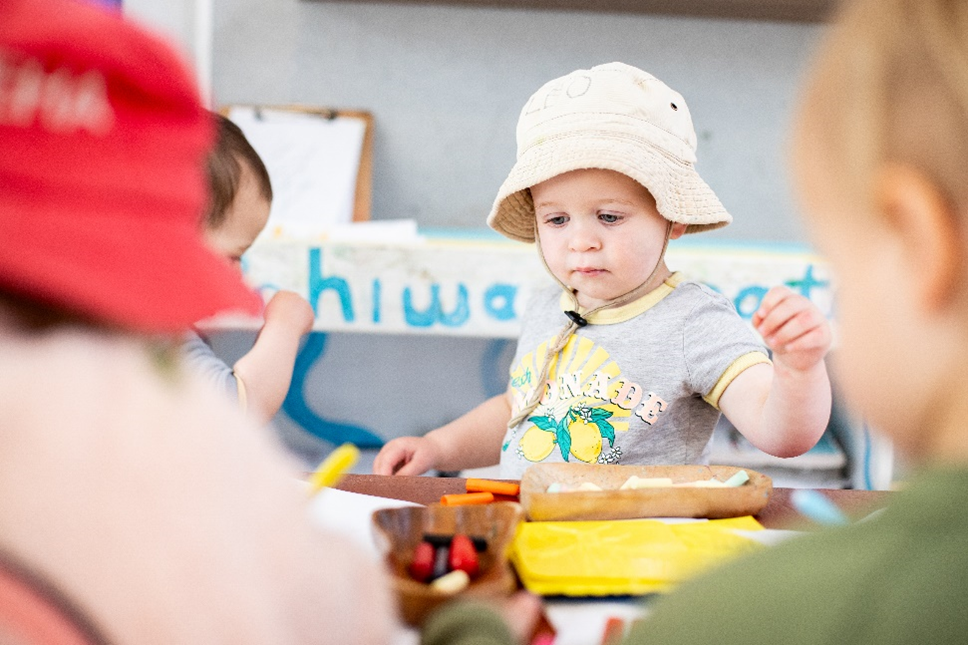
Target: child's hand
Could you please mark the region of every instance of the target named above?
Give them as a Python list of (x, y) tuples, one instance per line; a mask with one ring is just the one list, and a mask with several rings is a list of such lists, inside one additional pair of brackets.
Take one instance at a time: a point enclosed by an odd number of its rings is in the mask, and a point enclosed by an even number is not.
[(515, 593), (509, 597), (487, 601), (501, 616), (518, 642), (526, 645), (531, 642), (531, 637), (540, 619), (542, 610), (542, 601), (540, 597), (523, 590)]
[(424, 437), (400, 437), (385, 444), (374, 460), (373, 469), (374, 474), (381, 475), (420, 475), (434, 467), (438, 462), (440, 453), (436, 444), (431, 440)]
[(289, 326), (301, 336), (310, 332), (315, 319), (315, 315), (311, 306), (306, 300), (295, 292), (282, 290), (275, 293), (265, 307), (264, 316), (267, 323), (278, 324), (285, 324)]
[(810, 300), (786, 287), (773, 287), (765, 296), (759, 308), (753, 316), (752, 323), (773, 353), (774, 362), (796, 370), (806, 370), (818, 364), (825, 356), (831, 345), (831, 333), (829, 324), (821, 312)]

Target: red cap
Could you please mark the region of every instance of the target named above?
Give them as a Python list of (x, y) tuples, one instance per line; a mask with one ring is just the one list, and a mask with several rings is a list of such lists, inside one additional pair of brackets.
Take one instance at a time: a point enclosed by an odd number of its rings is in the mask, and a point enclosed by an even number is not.
[(229, 311), (255, 313), (262, 307), (259, 297), (245, 285), (238, 271), (206, 247), (201, 234), (201, 217), (207, 194), (204, 160), (213, 138), (212, 120), (201, 103), (195, 81), (184, 63), (169, 46), (111, 12), (71, 0), (5, 0), (0, 3), (0, 289), (48, 302), (111, 323), (143, 331), (176, 331), (215, 314)]

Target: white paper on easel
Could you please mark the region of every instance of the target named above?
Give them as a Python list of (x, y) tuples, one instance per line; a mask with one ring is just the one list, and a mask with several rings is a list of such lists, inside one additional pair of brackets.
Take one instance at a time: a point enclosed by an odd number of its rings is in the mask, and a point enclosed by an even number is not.
[(268, 223), (261, 238), (302, 238), (319, 236), (332, 226), (344, 225), (352, 221), (355, 203), (357, 179), (367, 122), (360, 118), (337, 116), (333, 118), (301, 112), (243, 106), (231, 107), (228, 117), (240, 127), (266, 165), (273, 188), (274, 195)]

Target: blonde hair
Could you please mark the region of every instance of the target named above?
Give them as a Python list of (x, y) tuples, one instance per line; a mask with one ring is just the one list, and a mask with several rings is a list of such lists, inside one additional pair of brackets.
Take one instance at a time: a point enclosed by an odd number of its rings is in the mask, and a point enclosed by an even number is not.
[(818, 156), (828, 169), (824, 175), (846, 194), (869, 200), (876, 167), (891, 162), (911, 164), (932, 179), (956, 207), (968, 204), (968, 12), (968, 3), (963, 0), (859, 0), (844, 4), (825, 39), (808, 83), (797, 126), (798, 147)]

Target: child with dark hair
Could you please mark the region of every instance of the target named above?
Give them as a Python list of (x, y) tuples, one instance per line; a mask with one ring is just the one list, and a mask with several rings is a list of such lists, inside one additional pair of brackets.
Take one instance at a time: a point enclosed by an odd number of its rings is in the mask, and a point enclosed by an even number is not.
[[(241, 405), (263, 421), (268, 421), (278, 412), (288, 392), (301, 337), (311, 330), (315, 313), (305, 299), (292, 291), (278, 291), (265, 306), (263, 325), (251, 349), (230, 368), (196, 331), (189, 332), (184, 347), (191, 363), (220, 389), (237, 398)], [(242, 256), (267, 224), (272, 196), (271, 182), (264, 163), (236, 124), (220, 114), (212, 114), (216, 124), (216, 145), (206, 160), (211, 195), (204, 223), (204, 236), (210, 248), (240, 269)]]
[(241, 185), (244, 171), (251, 173), (250, 177), (255, 180), (258, 193), (267, 203), (272, 203), (273, 193), (269, 174), (262, 159), (247, 139), (240, 127), (224, 115), (213, 113), (216, 129), (216, 140), (214, 149), (209, 155), (207, 161), (207, 170), (211, 192), (210, 201), (205, 220), (205, 228), (210, 231), (218, 229), (225, 221)]

